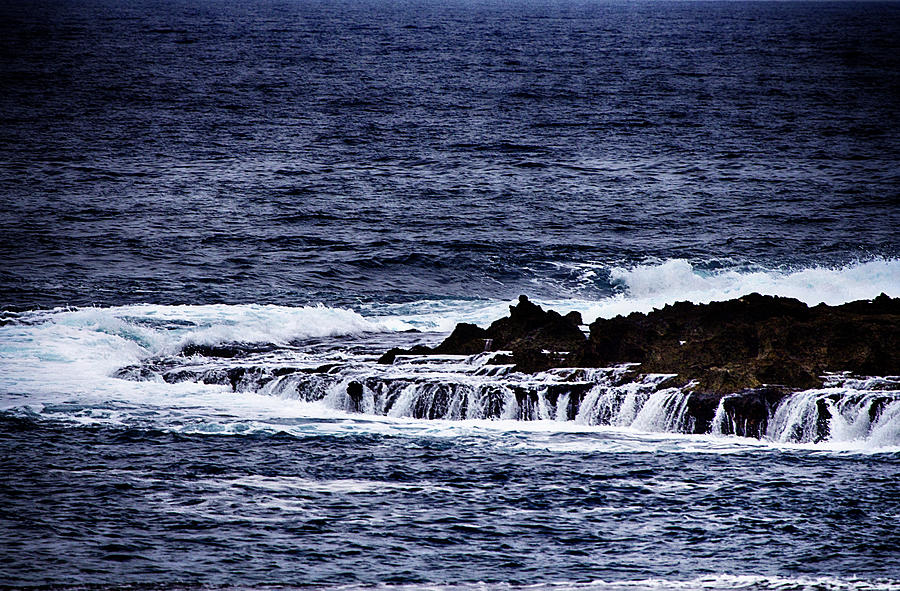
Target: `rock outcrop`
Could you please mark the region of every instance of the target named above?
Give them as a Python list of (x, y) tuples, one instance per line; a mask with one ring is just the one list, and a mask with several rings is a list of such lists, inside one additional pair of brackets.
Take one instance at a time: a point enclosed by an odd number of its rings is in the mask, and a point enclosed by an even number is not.
[(420, 345), (408, 350), (394, 349), (382, 356), (381, 363), (392, 363), (397, 354), (454, 354), (471, 355), (487, 351), (510, 350), (517, 370), (531, 372), (556, 367), (601, 367), (624, 363), (638, 363), (638, 373), (673, 373), (681, 383), (695, 382), (697, 391), (724, 395), (768, 385), (802, 388), (821, 386), (823, 372), (849, 372), (862, 375), (900, 375), (900, 298), (891, 298), (883, 294), (871, 301), (857, 301), (838, 306), (819, 305), (810, 307), (796, 299), (752, 294), (732, 300), (705, 304), (679, 302), (645, 314), (638, 313), (592, 322), (588, 339), (580, 328), (581, 316), (574, 312), (563, 316), (552, 310), (546, 311), (521, 295), (517, 305), (510, 306), (510, 316), (496, 321), (486, 330), (472, 324), (460, 324), (439, 346), (431, 348)]
[(592, 367), (625, 362), (641, 363), (638, 370), (644, 373), (675, 373), (682, 382), (696, 381), (698, 391), (725, 394), (772, 384), (802, 389), (820, 386), (822, 373), (844, 371), (864, 375), (895, 375), (900, 373), (900, 298), (892, 299), (883, 294), (873, 301), (858, 301), (839, 306), (819, 305), (811, 308), (795, 299), (751, 294), (738, 299), (701, 305), (681, 302), (648, 313), (598, 320), (591, 324), (589, 341), (572, 360), (576, 364)]
[(566, 354), (582, 350), (587, 340), (580, 327), (582, 323), (581, 317), (576, 311), (563, 316), (553, 310), (545, 311), (522, 295), (516, 305), (510, 306), (510, 316), (493, 322), (487, 330), (468, 323), (459, 323), (452, 333), (437, 347), (430, 348), (419, 345), (411, 349), (391, 349), (378, 360), (382, 363), (392, 363), (398, 354), (443, 354), (472, 355), (487, 351), (510, 350), (517, 370), (528, 372), (540, 371), (555, 366), (565, 365)]
[[(510, 350), (515, 371), (540, 372), (553, 367), (599, 368), (628, 363), (638, 364), (628, 374), (675, 374), (665, 385), (682, 385), (689, 393), (686, 404), (687, 430), (696, 433), (719, 432), (757, 438), (764, 436), (776, 406), (794, 391), (822, 386), (822, 375), (829, 372), (848, 372), (855, 375), (880, 376), (900, 375), (900, 299), (886, 296), (834, 306), (822, 304), (810, 307), (796, 299), (752, 294), (734, 300), (704, 304), (680, 302), (650, 312), (593, 321), (587, 339), (580, 328), (581, 318), (575, 312), (566, 316), (542, 309), (521, 295), (518, 304), (510, 307), (510, 316), (496, 321), (487, 330), (471, 324), (459, 324), (449, 337), (434, 349), (422, 346), (388, 352), (380, 361), (390, 363), (397, 354), (476, 354), (485, 351)], [(818, 408), (817, 437), (826, 438), (830, 411), (824, 402)], [(573, 392), (569, 401), (576, 409), (581, 392)], [(521, 408), (528, 407), (526, 394), (517, 393)]]

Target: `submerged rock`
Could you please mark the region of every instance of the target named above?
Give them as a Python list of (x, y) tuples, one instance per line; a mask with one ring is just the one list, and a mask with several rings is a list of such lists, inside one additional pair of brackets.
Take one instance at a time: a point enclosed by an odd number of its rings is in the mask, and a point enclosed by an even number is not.
[(409, 349), (393, 348), (382, 355), (377, 361), (379, 364), (393, 364), (393, 363), (398, 355), (426, 355), (435, 353), (433, 349), (424, 345), (416, 345)]
[(181, 355), (185, 357), (199, 356), (211, 358), (224, 358), (228, 359), (247, 356), (251, 354), (271, 352), (278, 350), (278, 346), (271, 343), (230, 343), (208, 344), (191, 343), (184, 346), (181, 350)]
[(362, 412), (362, 403), (364, 392), (363, 385), (357, 381), (351, 381), (347, 386), (346, 390), (350, 403), (349, 412)]

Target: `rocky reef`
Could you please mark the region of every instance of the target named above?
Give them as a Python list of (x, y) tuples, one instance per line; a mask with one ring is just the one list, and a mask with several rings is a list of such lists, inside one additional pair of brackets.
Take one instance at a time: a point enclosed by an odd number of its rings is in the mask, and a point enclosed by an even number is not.
[(485, 330), (473, 324), (460, 323), (442, 343), (433, 348), (418, 346), (411, 349), (391, 349), (378, 361), (391, 364), (397, 355), (412, 354), (472, 355), (487, 351), (512, 351), (512, 358), (499, 357), (497, 362), (515, 362), (516, 370), (530, 373), (556, 367), (569, 365), (566, 361), (571, 352), (583, 350), (587, 340), (581, 328), (582, 320), (579, 312), (571, 312), (564, 316), (552, 310), (545, 311), (539, 306), (531, 302), (523, 294), (516, 305), (510, 307), (510, 316), (496, 320)]
[(751, 294), (734, 300), (701, 305), (681, 302), (651, 312), (595, 321), (591, 326), (588, 342), (576, 355), (576, 363), (592, 366), (628, 361), (639, 363), (641, 373), (676, 373), (681, 381), (697, 381), (697, 390), (724, 394), (774, 384), (795, 388), (810, 388), (822, 385), (822, 375), (827, 372), (846, 372), (863, 375), (895, 375), (900, 372), (900, 298), (893, 299), (883, 294), (871, 301), (858, 301), (838, 306), (821, 305), (810, 307), (795, 299)]
[[(702, 304), (679, 302), (653, 311), (593, 321), (585, 335), (580, 315), (575, 312), (564, 315), (539, 307), (523, 296), (510, 309), (510, 316), (493, 322), (486, 330), (471, 324), (460, 324), (439, 346), (389, 350), (379, 361), (391, 364), (398, 354), (471, 355), (487, 351), (510, 351), (510, 355), (496, 355), (494, 363), (514, 364), (514, 371), (529, 373), (567, 367), (599, 368), (631, 363), (632, 375), (671, 374), (668, 385), (678, 386), (690, 392), (686, 407), (694, 433), (710, 432), (717, 413), (727, 414), (732, 433), (760, 438), (766, 431), (766, 422), (780, 402), (794, 391), (822, 387), (825, 374), (840, 373), (863, 376), (900, 376), (900, 298), (880, 297), (834, 306), (822, 304), (811, 307), (796, 299), (753, 294), (727, 301)], [(827, 420), (829, 411), (823, 404), (820, 413)]]

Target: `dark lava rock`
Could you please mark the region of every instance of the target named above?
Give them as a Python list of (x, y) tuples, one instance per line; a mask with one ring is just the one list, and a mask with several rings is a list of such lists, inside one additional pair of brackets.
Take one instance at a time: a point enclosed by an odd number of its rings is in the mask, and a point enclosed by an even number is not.
[(599, 319), (591, 324), (589, 342), (571, 359), (574, 364), (594, 367), (627, 362), (638, 362), (643, 373), (676, 373), (684, 383), (695, 379), (698, 392), (732, 393), (769, 384), (806, 388), (821, 386), (821, 375), (827, 371), (844, 371), (864, 375), (895, 375), (900, 373), (900, 298), (892, 299), (883, 294), (872, 301), (860, 301), (838, 306), (819, 305), (811, 308), (796, 299), (751, 294), (738, 299), (701, 305), (680, 302), (646, 314), (635, 313), (610, 319)]
[(350, 412), (362, 412), (362, 402), (364, 391), (363, 385), (357, 381), (351, 381), (348, 385), (346, 389), (347, 394), (350, 400)]
[(396, 348), (387, 352), (379, 359), (380, 363), (392, 363), (397, 355), (411, 354), (424, 355), (431, 354), (472, 355), (488, 351), (511, 350), (518, 370), (532, 372), (563, 364), (560, 357), (542, 353), (543, 351), (564, 352), (580, 350), (586, 342), (586, 337), (579, 327), (582, 322), (580, 314), (574, 312), (563, 316), (553, 310), (545, 311), (522, 294), (517, 305), (510, 306), (510, 316), (493, 322), (487, 330), (473, 324), (460, 323), (442, 343), (432, 349), (421, 345), (408, 350)]
[(552, 310), (545, 311), (522, 294), (517, 305), (510, 306), (510, 316), (493, 322), (486, 330), (470, 324), (459, 324), (450, 336), (433, 351), (437, 353), (470, 355), (486, 351), (510, 350), (518, 371), (535, 372), (562, 365), (562, 357), (553, 353), (581, 350), (587, 340), (580, 328), (581, 316), (576, 312), (563, 316)]
[(572, 324), (579, 327), (584, 324), (582, 317), (580, 313), (576, 311), (572, 311), (568, 313), (563, 317), (567, 320)]
[(565, 317), (552, 310), (545, 311), (522, 294), (519, 298), (517, 305), (510, 306), (510, 316), (493, 322), (486, 330), (470, 324), (459, 324), (450, 336), (434, 350), (438, 353), (457, 354), (473, 354), (485, 351), (510, 350), (573, 351), (582, 347), (587, 340), (579, 327), (581, 320), (580, 313), (571, 313)]
[(483, 352), (487, 349), (487, 342), (490, 338), (487, 331), (474, 324), (466, 323), (459, 323), (448, 337), (439, 345), (434, 349), (434, 353), (439, 354), (453, 354), (474, 355)]
[(769, 418), (780, 401), (790, 394), (790, 389), (782, 387), (766, 387), (744, 390), (734, 394), (725, 395), (708, 392), (693, 392), (689, 395), (687, 403), (687, 413), (693, 420), (692, 433), (698, 434), (709, 433), (718, 407), (721, 401), (727, 420), (723, 423), (722, 434), (759, 438), (766, 434)]
[(891, 298), (883, 294), (871, 301), (857, 301), (838, 306), (821, 305), (810, 307), (799, 300), (753, 293), (730, 301), (701, 304), (679, 302), (651, 312), (598, 320), (591, 324), (589, 339), (580, 331), (581, 317), (575, 312), (565, 316), (544, 310), (521, 295), (518, 304), (510, 307), (510, 316), (498, 320), (485, 330), (471, 324), (459, 324), (450, 336), (433, 350), (420, 345), (410, 350), (392, 349), (379, 360), (390, 364), (398, 354), (452, 354), (471, 355), (485, 351), (510, 350), (517, 371), (535, 372), (554, 367), (603, 367), (625, 363), (638, 363), (637, 372), (675, 374), (680, 385), (694, 382), (693, 391), (714, 394), (730, 394), (771, 385), (805, 389), (820, 386), (824, 372), (843, 372), (871, 376), (900, 375), (900, 298)]
[(526, 296), (520, 295), (518, 305), (510, 306), (510, 316), (496, 321), (486, 330), (487, 338), (492, 339), (491, 350), (507, 349), (512, 350), (523, 347), (534, 348), (551, 351), (573, 351), (584, 346), (586, 339), (580, 328), (581, 320), (580, 314), (575, 313), (563, 316), (552, 310), (545, 311), (539, 306), (529, 301)]
[(379, 364), (393, 364), (393, 363), (398, 355), (426, 355), (436, 353), (433, 349), (424, 345), (416, 345), (409, 349), (393, 348), (382, 355), (377, 361)]
[(263, 343), (259, 344), (237, 343), (226, 343), (213, 345), (201, 344), (189, 344), (183, 347), (181, 351), (181, 355), (188, 357), (196, 355), (213, 358), (229, 358), (242, 357), (249, 354), (270, 352), (275, 350), (279, 347), (273, 344)]
[(531, 346), (524, 346), (518, 345), (512, 349), (512, 358), (515, 365), (514, 370), (531, 373), (547, 370), (554, 366), (554, 360), (549, 353), (545, 352), (540, 348)]

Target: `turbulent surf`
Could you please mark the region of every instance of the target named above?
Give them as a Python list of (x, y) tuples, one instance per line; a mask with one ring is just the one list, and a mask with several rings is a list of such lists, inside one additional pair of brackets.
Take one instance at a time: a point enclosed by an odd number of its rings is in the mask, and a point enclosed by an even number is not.
[(492, 591), (744, 591), (900, 591), (900, 399), (894, 305), (899, 297), (900, 11), (894, 2), (445, 1), (33, 0), (0, 4), (0, 587), (21, 589), (272, 589)]

